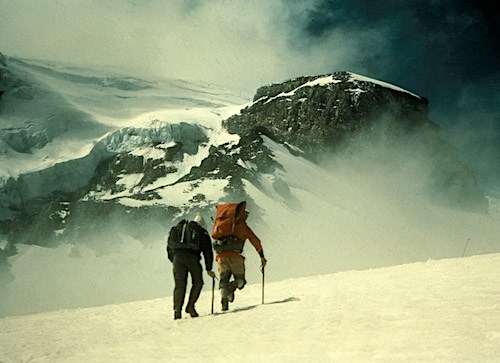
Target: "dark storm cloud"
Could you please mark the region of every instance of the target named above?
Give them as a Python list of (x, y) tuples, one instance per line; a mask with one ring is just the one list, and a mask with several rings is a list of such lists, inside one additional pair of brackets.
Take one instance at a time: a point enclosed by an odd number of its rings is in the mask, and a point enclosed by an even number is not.
[(486, 82), (497, 82), (499, 77), (499, 48), (495, 37), (498, 32), (498, 21), (493, 8), (493, 2), (450, 0), (446, 1), (428, 0), (399, 1), (395, 0), (360, 0), (346, 1), (322, 0), (317, 2), (313, 8), (303, 14), (302, 27), (303, 43), (323, 41), (331, 37), (340, 36), (339, 29), (347, 33), (363, 29), (383, 32), (387, 40), (387, 46), (381, 53), (361, 52), (351, 66), (353, 68), (367, 69), (370, 75), (401, 83), (406, 87), (431, 99), (452, 102), (458, 97), (465, 83)]

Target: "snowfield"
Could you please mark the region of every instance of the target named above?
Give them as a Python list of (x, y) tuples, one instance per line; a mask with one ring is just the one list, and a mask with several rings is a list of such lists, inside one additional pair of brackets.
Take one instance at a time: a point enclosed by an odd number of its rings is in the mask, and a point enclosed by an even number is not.
[[(433, 362), (454, 361), (492, 362), (500, 359), (500, 253), (417, 263), (363, 271), (352, 271), (272, 282), (265, 285), (265, 304), (261, 305), (261, 283), (254, 281), (238, 294), (228, 313), (220, 313), (217, 290), (214, 316), (210, 314), (211, 292), (205, 289), (197, 305), (200, 318), (185, 317), (174, 322), (171, 297), (91, 308), (64, 310), (0, 319), (0, 361), (5, 362), (151, 362), (157, 361), (218, 362), (279, 362), (332, 361), (355, 362), (378, 361), (418, 361)], [(272, 260), (266, 271), (266, 276), (274, 274)]]

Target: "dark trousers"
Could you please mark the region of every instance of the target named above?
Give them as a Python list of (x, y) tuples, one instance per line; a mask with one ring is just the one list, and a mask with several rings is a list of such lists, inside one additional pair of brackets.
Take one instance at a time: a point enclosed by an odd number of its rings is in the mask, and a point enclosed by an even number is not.
[(200, 295), (203, 286), (202, 271), (202, 267), (199, 260), (199, 256), (192, 254), (174, 254), (173, 263), (173, 270), (175, 285), (173, 295), (173, 306), (175, 311), (181, 311), (183, 306), (187, 287), (188, 272), (191, 276), (192, 285), (188, 302), (186, 308), (193, 308)]

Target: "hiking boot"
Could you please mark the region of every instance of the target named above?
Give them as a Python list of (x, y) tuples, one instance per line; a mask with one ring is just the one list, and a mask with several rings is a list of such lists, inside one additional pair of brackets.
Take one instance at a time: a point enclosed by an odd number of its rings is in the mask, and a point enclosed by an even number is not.
[(223, 311), (227, 311), (228, 309), (229, 303), (227, 299), (222, 299), (221, 302), (221, 306), (222, 304), (221, 309)]
[(175, 311), (174, 314), (174, 320), (181, 319), (182, 315), (181, 316), (181, 311)]
[(186, 307), (186, 313), (189, 313), (191, 317), (198, 317), (199, 315), (196, 311), (194, 307)]

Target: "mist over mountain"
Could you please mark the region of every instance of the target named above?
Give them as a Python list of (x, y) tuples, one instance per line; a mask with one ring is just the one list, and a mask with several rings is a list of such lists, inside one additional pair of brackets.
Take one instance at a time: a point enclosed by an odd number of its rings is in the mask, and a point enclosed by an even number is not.
[[(428, 117), (428, 100), (394, 85), (349, 72), (300, 77), (259, 88), (251, 101), (212, 86), (177, 80), (143, 79), (104, 70), (84, 69), (67, 65), (0, 57), (0, 166), (0, 290), (0, 314), (16, 314), (62, 307), (88, 306), (162, 296), (170, 291), (169, 269), (164, 250), (166, 234), (176, 221), (201, 211), (208, 222), (219, 202), (247, 200), (250, 212), (249, 222), (262, 240), (270, 263), (270, 278), (277, 280), (296, 276), (375, 267), (436, 258), (461, 256), (467, 241), (467, 254), (496, 252), (500, 249), (497, 200), (485, 196), (472, 172), (461, 160), (454, 146), (444, 141), (441, 128)], [(249, 245), (245, 250), (249, 265), (255, 256)], [(249, 267), (249, 279), (258, 272)]]

